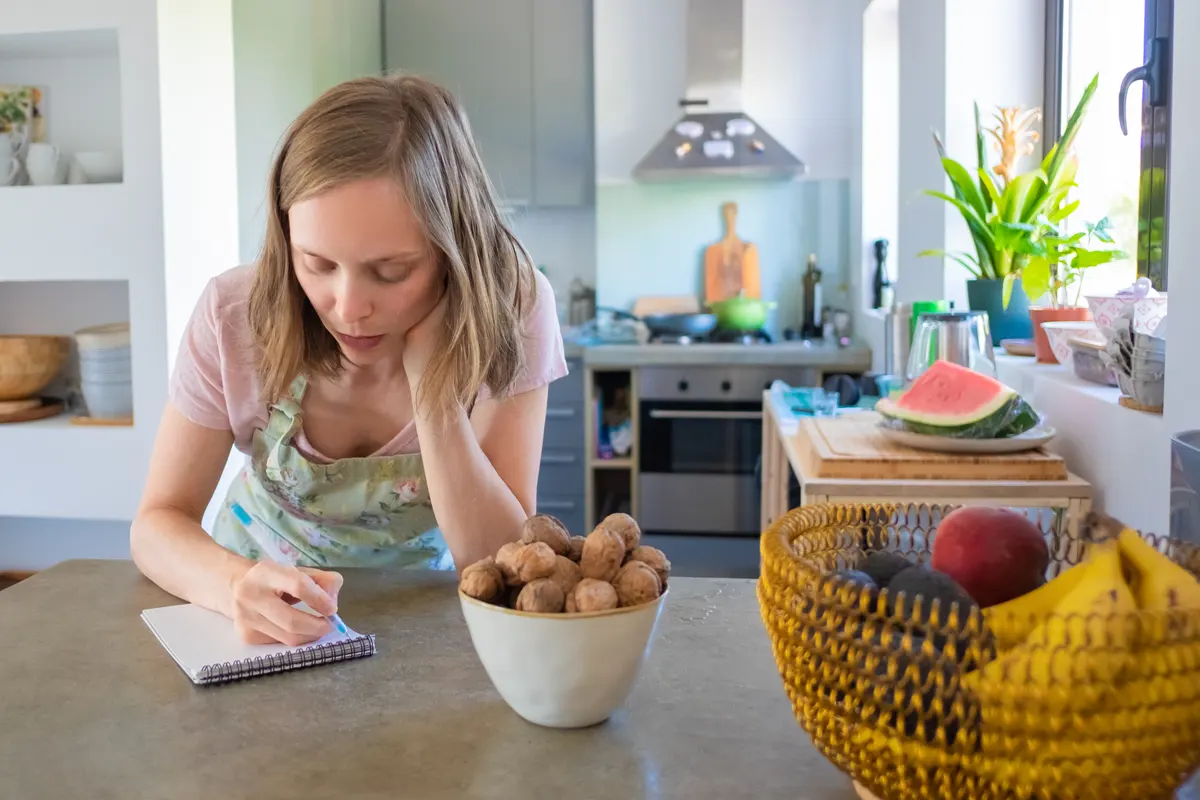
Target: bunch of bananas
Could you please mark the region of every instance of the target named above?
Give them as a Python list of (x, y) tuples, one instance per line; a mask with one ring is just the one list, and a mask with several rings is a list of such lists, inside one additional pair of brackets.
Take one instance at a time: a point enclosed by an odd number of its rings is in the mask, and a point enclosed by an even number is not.
[(1088, 548), (1084, 560), (1034, 591), (983, 612), (997, 644), (997, 658), (964, 677), (964, 686), (979, 701), (981, 714), (980, 765), (999, 786), (1038, 787), (1041, 794), (1056, 788), (1065, 796), (1108, 796), (1104, 787), (1087, 783), (1099, 780), (1126, 796), (1157, 796), (1172, 773), (1182, 781), (1200, 751), (1200, 689), (1195, 678), (1200, 665), (1200, 581), (1130, 529), (1104, 514), (1093, 513), (1083, 522)]

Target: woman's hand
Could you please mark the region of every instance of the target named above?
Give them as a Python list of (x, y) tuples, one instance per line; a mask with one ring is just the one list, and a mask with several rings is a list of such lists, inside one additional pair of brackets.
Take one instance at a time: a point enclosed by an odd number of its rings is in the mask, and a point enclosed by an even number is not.
[(343, 582), (342, 576), (335, 572), (293, 567), (266, 561), (256, 563), (233, 583), (233, 620), (237, 631), (244, 641), (254, 644), (281, 643), (296, 646), (314, 641), (331, 632), (329, 621), (292, 607), (296, 602), (303, 601), (316, 612), (327, 616), (337, 612), (337, 596)]
[(433, 354), (441, 344), (445, 318), (449, 301), (449, 293), (442, 287), (440, 295), (427, 314), (404, 334), (403, 365), (411, 387), (415, 390)]

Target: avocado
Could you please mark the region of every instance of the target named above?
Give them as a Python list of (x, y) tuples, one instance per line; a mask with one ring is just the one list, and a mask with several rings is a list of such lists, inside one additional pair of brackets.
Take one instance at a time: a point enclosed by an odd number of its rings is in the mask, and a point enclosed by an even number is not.
[(859, 570), (872, 578), (877, 586), (881, 588), (887, 587), (894, 576), (901, 571), (913, 566), (912, 562), (899, 554), (888, 551), (876, 551), (867, 555), (859, 565)]
[[(920, 565), (912, 565), (897, 573), (888, 583), (889, 610), (893, 610), (901, 593), (905, 595), (904, 607), (906, 615), (911, 614), (915, 597), (922, 596), (922, 619), (917, 621), (930, 623), (939, 627), (944, 626), (949, 620), (951, 604), (958, 603), (958, 624), (964, 627), (971, 608), (978, 608), (978, 605), (956, 581), (948, 575)], [(932, 602), (939, 599), (939, 612), (936, 619), (932, 618)]]

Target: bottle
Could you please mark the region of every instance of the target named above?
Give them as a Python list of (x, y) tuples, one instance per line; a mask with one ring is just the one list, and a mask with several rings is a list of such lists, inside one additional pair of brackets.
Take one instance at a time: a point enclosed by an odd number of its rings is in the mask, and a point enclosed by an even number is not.
[(801, 334), (805, 339), (817, 339), (822, 338), (823, 334), (821, 315), (821, 272), (817, 266), (817, 258), (815, 254), (810, 254), (807, 259), (807, 267), (803, 277), (804, 301), (804, 319)]
[(887, 239), (881, 238), (874, 241), (874, 251), (876, 263), (873, 286), (873, 309), (889, 309), (893, 306), (894, 296), (893, 288), (887, 271), (886, 262), (889, 243)]

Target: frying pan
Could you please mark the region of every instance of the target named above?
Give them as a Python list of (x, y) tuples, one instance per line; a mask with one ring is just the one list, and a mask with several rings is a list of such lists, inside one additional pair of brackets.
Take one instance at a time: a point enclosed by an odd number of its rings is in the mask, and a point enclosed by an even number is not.
[(640, 317), (624, 310), (608, 307), (599, 307), (598, 310), (608, 311), (615, 317), (628, 319), (645, 325), (651, 336), (679, 336), (700, 337), (709, 334), (716, 328), (717, 318), (715, 314), (703, 313), (652, 314)]

